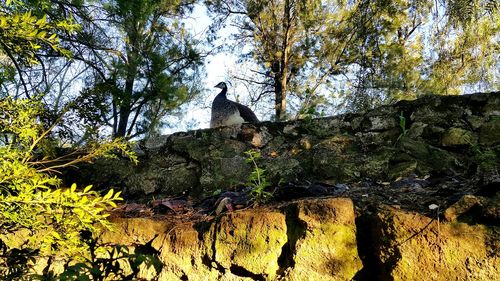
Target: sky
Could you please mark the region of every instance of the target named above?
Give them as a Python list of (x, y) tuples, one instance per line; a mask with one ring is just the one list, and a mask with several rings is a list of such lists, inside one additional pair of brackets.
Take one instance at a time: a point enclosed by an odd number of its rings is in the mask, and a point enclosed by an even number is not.
[[(216, 53), (218, 54), (208, 56), (205, 61), (205, 66), (206, 76), (202, 80), (205, 90), (200, 98), (184, 106), (185, 114), (178, 123), (171, 127), (164, 129), (163, 133), (170, 134), (179, 131), (185, 131), (189, 129), (198, 129), (209, 128), (210, 118), (210, 109), (212, 101), (220, 91), (220, 89), (213, 87), (221, 81), (227, 81), (228, 73), (235, 69), (237, 66), (236, 62), (238, 57), (234, 54), (224, 53)], [(206, 38), (206, 33), (212, 21), (208, 15), (206, 8), (202, 5), (196, 5), (191, 18), (185, 21), (186, 28), (195, 34), (203, 42)], [(230, 32), (230, 28), (224, 28), (218, 34), (222, 37), (214, 44), (221, 44), (228, 39)], [(231, 98), (231, 94), (234, 93), (234, 89), (229, 89), (229, 98)], [(188, 126), (190, 123), (195, 125)]]

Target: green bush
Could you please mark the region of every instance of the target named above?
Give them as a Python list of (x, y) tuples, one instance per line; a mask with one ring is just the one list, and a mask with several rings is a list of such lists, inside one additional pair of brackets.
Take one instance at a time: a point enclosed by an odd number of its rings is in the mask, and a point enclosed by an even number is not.
[[(57, 139), (51, 137), (53, 129), (63, 119), (63, 115), (52, 124), (42, 123), (44, 113), (41, 101), (42, 97), (29, 98), (28, 90), (23, 80), (22, 69), (39, 63), (37, 56), (45, 52), (56, 53), (64, 57), (71, 57), (71, 52), (60, 45), (59, 34), (70, 34), (78, 31), (79, 27), (71, 17), (59, 21), (47, 18), (41, 11), (54, 3), (47, 1), (37, 1), (37, 5), (31, 5), (26, 2), (7, 0), (0, 8), (0, 56), (7, 62), (0, 65), (0, 84), (7, 80), (19, 79), (27, 99), (0, 98), (0, 280), (104, 280), (132, 280), (141, 264), (154, 265), (158, 273), (161, 265), (155, 257), (117, 245), (101, 245), (95, 240), (101, 231), (112, 229), (112, 225), (107, 219), (109, 209), (115, 207), (121, 193), (110, 189), (103, 195), (89, 187), (79, 188), (74, 184), (66, 188), (58, 176), (60, 169), (83, 162), (89, 162), (98, 157), (114, 157), (122, 153), (136, 163), (136, 156), (130, 152), (129, 144), (121, 139), (88, 143), (83, 147), (59, 148)], [(125, 260), (131, 269), (126, 273), (120, 266)], [(46, 264), (43, 269), (33, 270), (34, 264)], [(0, 93), (0, 97), (6, 97), (8, 93)], [(22, 74), (15, 78), (15, 71)]]
[[(128, 143), (118, 139), (99, 144), (93, 143), (81, 148), (72, 148), (69, 154), (50, 159), (43, 153), (51, 142), (47, 141), (53, 126), (46, 129), (39, 119), (42, 109), (41, 104), (35, 100), (6, 98), (0, 101), (0, 275), (12, 280), (27, 274), (29, 265), (35, 257), (56, 257), (72, 261), (66, 264), (89, 261), (89, 244), (82, 239), (81, 233), (96, 234), (105, 229), (110, 229), (113, 225), (107, 220), (108, 214), (106, 210), (116, 206), (116, 202), (120, 200), (120, 192), (116, 192), (112, 189), (108, 190), (105, 195), (101, 195), (90, 186), (78, 189), (75, 183), (69, 188), (62, 186), (62, 182), (57, 176), (59, 169), (82, 162), (87, 162), (97, 157), (116, 157), (117, 153), (125, 154), (133, 161), (137, 161), (135, 156), (129, 149)], [(97, 253), (106, 253), (107, 247), (93, 249)]]

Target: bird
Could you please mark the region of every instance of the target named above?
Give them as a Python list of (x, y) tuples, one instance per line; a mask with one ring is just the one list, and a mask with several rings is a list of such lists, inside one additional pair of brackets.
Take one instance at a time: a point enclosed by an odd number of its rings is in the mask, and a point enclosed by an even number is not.
[(227, 99), (227, 86), (225, 82), (220, 82), (214, 87), (222, 89), (221, 91), (214, 99), (212, 104), (211, 115), (210, 128), (213, 128), (223, 126), (228, 126), (239, 125), (245, 122), (254, 123), (259, 122), (259, 121), (254, 112), (248, 107), (239, 103), (232, 101)]

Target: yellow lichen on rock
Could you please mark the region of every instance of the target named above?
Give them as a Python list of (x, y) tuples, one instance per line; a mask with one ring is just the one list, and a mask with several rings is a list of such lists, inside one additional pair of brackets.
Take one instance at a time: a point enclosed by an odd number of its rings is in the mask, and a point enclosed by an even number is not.
[(303, 223), (305, 227), (305, 232), (303, 236), (297, 240), (295, 253), (293, 258), (295, 263), (293, 267), (289, 269), (286, 280), (350, 280), (363, 267), (357, 251), (355, 217), (353, 205), (351, 199), (335, 198), (328, 199), (319, 199), (302, 201), (297, 204), (298, 216), (299, 221)]
[(221, 218), (218, 224), (214, 224), (211, 231), (215, 231), (214, 243), (215, 261), (225, 268), (236, 268), (254, 274), (264, 275), (267, 279), (272, 280), (275, 276), (279, 268), (278, 261), (283, 245), (287, 242), (285, 216), (277, 211), (268, 210), (264, 213), (260, 210), (246, 210), (248, 211), (231, 213)]
[(488, 241), (496, 240), (486, 225), (470, 225), (463, 222), (454, 221), (445, 224), (419, 214), (404, 211), (388, 207), (386, 207), (377, 215), (379, 219), (375, 231), (382, 234), (375, 242), (376, 254), (381, 262), (381, 279), (389, 277), (395, 280), (422, 280), (423, 275), (429, 280), (500, 280), (500, 273), (499, 268), (491, 265), (499, 264), (498, 249)]

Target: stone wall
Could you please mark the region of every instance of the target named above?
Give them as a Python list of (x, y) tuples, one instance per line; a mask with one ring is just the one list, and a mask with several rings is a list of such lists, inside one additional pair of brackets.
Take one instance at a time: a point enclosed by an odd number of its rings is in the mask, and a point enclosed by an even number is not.
[(279, 200), (264, 206), (242, 208), (222, 213), (193, 216), (173, 210), (161, 214), (113, 217), (117, 229), (101, 236), (99, 241), (123, 244), (136, 251), (146, 248), (148, 253), (156, 253), (164, 265), (161, 269), (143, 268), (141, 275), (146, 280), (449, 280), (500, 280), (500, 194), (499, 157), (500, 135), (500, 92), (458, 96), (432, 96), (382, 107), (361, 114), (349, 114), (327, 118), (279, 123), (246, 124), (239, 128), (222, 128), (184, 132), (139, 143), (140, 164), (135, 166), (126, 160), (101, 160), (66, 175), (72, 181), (97, 184), (104, 188), (112, 186), (124, 189), (128, 202), (183, 194), (186, 198), (197, 199), (221, 190), (244, 185), (252, 168), (245, 160), (244, 152), (250, 149), (260, 150), (262, 157), (257, 164), (266, 169), (267, 177), (286, 194), (293, 193), (292, 187), (303, 184), (308, 190), (343, 189), (340, 193), (322, 197)]
[(219, 128), (184, 132), (140, 142), (137, 148), (140, 163), (136, 167), (126, 160), (99, 160), (91, 166), (85, 166), (67, 174), (68, 181), (95, 185), (105, 188), (112, 186), (121, 189), (128, 198), (140, 198), (156, 196), (188, 195), (193, 198), (198, 198), (245, 183), (252, 168), (246, 161), (244, 152), (250, 149), (258, 149), (263, 156), (258, 165), (265, 169), (272, 184), (291, 182), (326, 182), (331, 184), (355, 182), (366, 179), (386, 181), (414, 174), (421, 176), (434, 174), (449, 175), (474, 175), (477, 171), (476, 150), (483, 151), (497, 147), (500, 143), (500, 92), (489, 93), (458, 96), (427, 96), (414, 101), (401, 101), (394, 105), (381, 107), (364, 113), (343, 115), (319, 119), (274, 123), (245, 124), (240, 128)]

